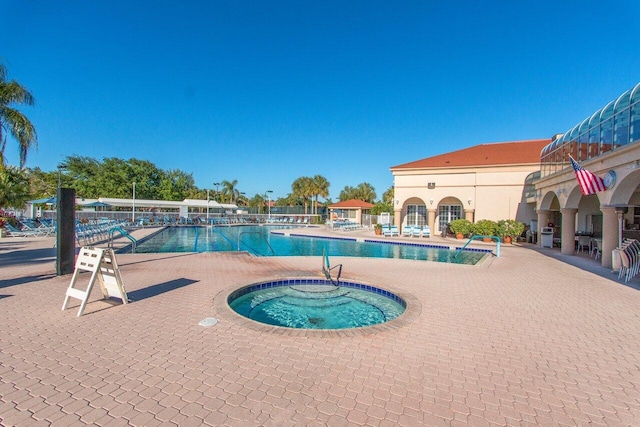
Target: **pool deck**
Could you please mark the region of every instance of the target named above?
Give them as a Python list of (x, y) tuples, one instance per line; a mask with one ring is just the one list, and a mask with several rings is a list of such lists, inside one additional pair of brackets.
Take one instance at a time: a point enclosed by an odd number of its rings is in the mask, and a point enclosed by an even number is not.
[[(640, 296), (638, 277), (625, 286), (614, 274), (586, 256), (564, 256), (556, 249), (544, 249), (528, 245), (503, 245), (501, 256), (477, 266), (403, 260), (336, 257), (331, 262), (344, 264), (343, 278), (383, 287), (408, 298), (408, 314), (384, 325), (341, 332), (298, 331), (258, 325), (232, 312), (225, 303), (226, 296), (239, 286), (277, 278), (320, 277), (320, 257), (259, 258), (233, 253), (171, 254), (125, 254), (116, 256), (132, 304), (122, 305), (100, 301), (97, 286), (84, 316), (77, 317), (77, 300), (65, 311), (60, 310), (71, 276), (55, 276), (54, 238), (0, 238), (0, 426), (77, 425), (122, 426), (180, 425), (247, 426), (369, 425), (373, 426), (640, 425)], [(300, 232), (344, 236), (373, 236), (372, 231), (337, 232), (308, 228)], [(456, 240), (433, 237), (425, 243), (454, 245)], [(220, 322), (205, 328), (197, 323), (212, 316)], [(135, 230), (136, 238), (151, 230)]]

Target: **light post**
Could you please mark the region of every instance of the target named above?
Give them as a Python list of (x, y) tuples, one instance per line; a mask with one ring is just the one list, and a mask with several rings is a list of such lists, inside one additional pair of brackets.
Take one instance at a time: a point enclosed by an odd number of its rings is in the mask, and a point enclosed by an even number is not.
[(132, 184), (132, 196), (133, 194), (132, 203), (132, 223), (136, 222), (135, 221), (135, 205), (136, 189), (136, 185), (135, 180)]
[(209, 223), (209, 202), (210, 200), (209, 189), (207, 189), (207, 204), (206, 221), (208, 225)]
[(270, 222), (271, 218), (270, 199), (270, 194), (274, 192), (271, 190), (267, 190), (266, 193), (267, 193), (268, 201), (268, 219)]
[(216, 201), (220, 202), (219, 197), (219, 187), (220, 183), (218, 182), (216, 182), (212, 184), (216, 186)]

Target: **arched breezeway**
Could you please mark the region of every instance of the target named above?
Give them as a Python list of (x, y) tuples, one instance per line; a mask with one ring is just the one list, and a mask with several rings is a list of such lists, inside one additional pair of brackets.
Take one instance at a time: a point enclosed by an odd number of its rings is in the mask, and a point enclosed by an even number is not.
[(573, 172), (569, 171), (555, 177), (553, 185), (541, 190), (537, 211), (538, 217), (539, 231), (550, 223), (554, 224), (554, 241), (561, 249), (562, 253), (573, 254), (576, 250), (576, 244), (581, 235), (591, 237), (590, 245), (595, 246), (599, 249), (603, 266), (617, 268), (613, 250), (618, 247), (623, 238), (631, 238), (640, 239), (640, 168), (626, 156), (624, 163), (616, 165), (615, 158), (608, 163), (603, 162), (605, 167), (609, 164), (614, 167), (594, 172), (600, 176), (612, 172), (616, 179), (607, 190), (591, 195), (583, 195)]

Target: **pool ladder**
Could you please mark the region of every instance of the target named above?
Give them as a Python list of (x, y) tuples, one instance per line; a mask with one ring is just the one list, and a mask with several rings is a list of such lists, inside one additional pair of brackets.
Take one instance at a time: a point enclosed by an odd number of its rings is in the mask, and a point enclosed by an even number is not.
[[(323, 247), (323, 255), (322, 271), (326, 279), (330, 280), (333, 285), (339, 286), (339, 281), (341, 276), (342, 268), (342, 264), (339, 264), (333, 267), (331, 267), (328, 255)], [(331, 276), (331, 271), (338, 268), (338, 273), (335, 282)]]
[(113, 248), (114, 235), (116, 231), (120, 233), (121, 237), (127, 238), (131, 243), (132, 253), (135, 253), (137, 242), (138, 241), (120, 226), (114, 226), (109, 229), (108, 234), (108, 247)]

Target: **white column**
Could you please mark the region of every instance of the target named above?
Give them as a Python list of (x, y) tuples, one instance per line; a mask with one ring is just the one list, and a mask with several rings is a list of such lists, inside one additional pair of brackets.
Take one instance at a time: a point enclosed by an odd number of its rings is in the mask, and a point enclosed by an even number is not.
[(573, 208), (561, 208), (560, 211), (562, 215), (561, 245), (561, 253), (566, 254), (575, 254), (575, 222), (576, 214), (578, 210)]

